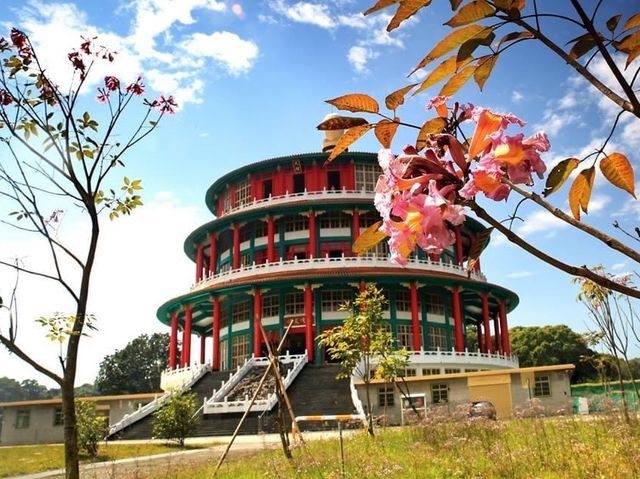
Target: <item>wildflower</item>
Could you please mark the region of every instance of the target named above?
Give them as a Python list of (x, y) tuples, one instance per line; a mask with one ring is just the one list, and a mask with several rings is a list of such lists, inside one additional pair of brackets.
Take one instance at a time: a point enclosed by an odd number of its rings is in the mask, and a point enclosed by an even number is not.
[(68, 54), (68, 58), (69, 60), (72, 64), (75, 69), (80, 71), (81, 73), (81, 77), (84, 78), (85, 72), (86, 67), (79, 53), (80, 52), (72, 52)]
[(108, 90), (113, 91), (118, 90), (120, 87), (120, 81), (114, 76), (106, 76), (104, 80), (105, 81), (105, 85)]
[(472, 114), (474, 119), (477, 123), (469, 148), (469, 159), (472, 159), (484, 152), (492, 143), (490, 135), (500, 131), (504, 131), (510, 122), (523, 127), (526, 123), (511, 114), (500, 114), (484, 108), (475, 108)]
[(111, 96), (109, 92), (103, 88), (99, 87), (101, 88), (98, 88), (98, 95), (96, 96), (96, 100), (100, 103), (107, 103), (107, 102)]
[(0, 91), (0, 103), (2, 106), (6, 106), (11, 104), (12, 102), (13, 104), (13, 97), (7, 90), (3, 89), (1, 90)]
[(164, 97), (166, 96), (161, 96), (159, 99), (154, 101), (152, 105), (153, 106), (159, 109), (161, 113), (167, 113), (171, 114), (175, 113), (176, 109), (177, 109), (178, 105), (172, 96)]
[(140, 75), (135, 82), (129, 85), (128, 85), (126, 89), (127, 93), (132, 93), (135, 95), (139, 96), (143, 94), (145, 90), (143, 89), (145, 88), (141, 81), (142, 81), (142, 77)]
[(426, 105), (426, 109), (435, 109), (438, 115), (443, 118), (447, 118), (448, 114), (448, 110), (446, 102), (450, 97), (440, 96), (436, 96), (430, 100), (430, 102)]
[(92, 53), (91, 50), (91, 40), (89, 39), (85, 39), (85, 40), (80, 46), (81, 51), (86, 54), (89, 55)]

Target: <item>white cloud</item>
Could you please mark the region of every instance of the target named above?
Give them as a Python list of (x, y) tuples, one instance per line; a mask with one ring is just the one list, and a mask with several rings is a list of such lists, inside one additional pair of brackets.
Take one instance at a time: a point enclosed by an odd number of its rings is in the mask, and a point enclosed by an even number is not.
[(580, 119), (580, 115), (574, 113), (564, 112), (558, 113), (550, 109), (549, 109), (544, 112), (543, 120), (532, 127), (536, 130), (543, 130), (551, 136), (556, 136), (562, 129), (571, 124), (575, 123)]
[(612, 265), (611, 265), (610, 269), (614, 271), (623, 269), (626, 267), (626, 263), (622, 262), (623, 263), (616, 263)]
[(263, 23), (268, 24), (274, 24), (272, 25), (278, 24), (278, 22), (274, 17), (270, 15), (258, 14), (258, 20)]
[(515, 272), (507, 274), (507, 277), (510, 278), (516, 279), (529, 277), (533, 276), (533, 272), (527, 271), (522, 271), (518, 272)]
[(541, 211), (536, 211), (525, 218), (523, 224), (517, 228), (516, 233), (521, 236), (525, 236), (536, 233), (543, 232), (548, 234), (558, 229), (563, 228), (569, 225), (545, 210), (539, 210)]
[(350, 48), (347, 57), (349, 62), (357, 73), (364, 73), (368, 71), (367, 66), (368, 61), (377, 57), (377, 53), (365, 47), (361, 46), (354, 46)]
[[(208, 60), (213, 60), (224, 72), (234, 75), (245, 73), (252, 68), (258, 56), (258, 46), (252, 41), (240, 38), (237, 34), (230, 32), (198, 32), (197, 11), (222, 13), (228, 10), (223, 1), (207, 0), (182, 0), (178, 3), (164, 0), (142, 0), (128, 3), (125, 8), (132, 18), (129, 33), (124, 36), (91, 24), (86, 15), (80, 8), (70, 3), (54, 3), (31, 0), (18, 13), (20, 26), (29, 36), (41, 58), (48, 58), (47, 69), (56, 82), (67, 86), (73, 74), (66, 53), (78, 48), (82, 40), (81, 35), (88, 39), (97, 35), (99, 44), (117, 52), (116, 61), (112, 63), (96, 63), (86, 83), (87, 91), (93, 91), (106, 74), (118, 76), (127, 84), (141, 74), (146, 77), (147, 87), (159, 93), (174, 95), (180, 104), (202, 101)], [(191, 26), (189, 34), (184, 33), (184, 26)], [(202, 44), (192, 44), (195, 37), (201, 40)]]
[(515, 89), (512, 93), (512, 97), (511, 98), (513, 103), (518, 104), (524, 99), (524, 95), (520, 92), (516, 90)]
[(574, 108), (578, 103), (576, 97), (576, 93), (575, 89), (572, 89), (564, 96), (559, 100), (558, 105), (558, 109), (565, 109)]
[(270, 7), (276, 12), (295, 22), (315, 25), (322, 28), (331, 29), (337, 25), (330, 14), (330, 9), (328, 5), (321, 4), (317, 4), (301, 1), (291, 5), (287, 5), (283, 0), (275, 0), (269, 3)]
[[(169, 332), (155, 317), (156, 309), (169, 298), (182, 294), (193, 280), (193, 263), (182, 254), (176, 254), (187, 235), (207, 219), (202, 208), (181, 205), (169, 191), (157, 195), (129, 217), (125, 216), (114, 221), (103, 221), (99, 249), (93, 275), (89, 311), (96, 316), (98, 331), (88, 338), (82, 338), (77, 383), (93, 382), (99, 363), (106, 354), (111, 354), (115, 348), (121, 348), (140, 333)], [(58, 373), (58, 348), (44, 337), (43, 329), (34, 322), (35, 318), (58, 311), (70, 313), (73, 308), (64, 291), (50, 283), (22, 274), (18, 294), (21, 321), (17, 343), (37, 360)], [(10, 251), (31, 264), (41, 264), (47, 257), (45, 251), (31, 234), (23, 241), (9, 242), (5, 233), (2, 251)], [(0, 362), (3, 372), (17, 378), (36, 378), (42, 382), (46, 381), (29, 366), (0, 348)], [(63, 238), (76, 247), (84, 240), (85, 229), (68, 216), (62, 226)], [(13, 285), (14, 275), (5, 268), (0, 268), (0, 285)], [(166, 220), (170, 216), (173, 227), (166, 229)], [(37, 290), (37, 299), (28, 294)], [(8, 292), (4, 289), (1, 293), (7, 300)], [(71, 265), (66, 265), (66, 270), (71, 271)]]
[(225, 67), (228, 72), (233, 75), (249, 72), (258, 56), (259, 49), (257, 45), (251, 41), (244, 40), (237, 35), (226, 31), (220, 31), (208, 35), (201, 33), (196, 33), (184, 41), (180, 46), (185, 52), (197, 57), (209, 57), (214, 59)]

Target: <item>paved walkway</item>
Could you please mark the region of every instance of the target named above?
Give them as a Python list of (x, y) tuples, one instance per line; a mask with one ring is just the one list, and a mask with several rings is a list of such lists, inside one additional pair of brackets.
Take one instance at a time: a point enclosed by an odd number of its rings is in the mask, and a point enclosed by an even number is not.
[[(213, 464), (219, 459), (230, 439), (230, 436), (191, 438), (185, 440), (186, 444), (218, 444), (209, 448), (175, 452), (81, 465), (81, 479), (120, 479), (128, 477), (154, 477), (154, 471), (162, 470), (165, 475), (178, 470), (187, 465), (192, 466), (209, 462)], [(237, 437), (230, 451), (229, 458), (235, 458), (252, 454), (260, 450), (280, 448), (280, 437), (276, 434), (246, 435)], [(64, 468), (40, 473), (10, 477), (4, 479), (64, 479)], [(305, 440), (310, 440), (337, 437), (337, 431), (311, 432), (303, 433)], [(162, 442), (158, 440), (133, 440), (129, 441), (112, 441), (109, 443), (128, 444)]]

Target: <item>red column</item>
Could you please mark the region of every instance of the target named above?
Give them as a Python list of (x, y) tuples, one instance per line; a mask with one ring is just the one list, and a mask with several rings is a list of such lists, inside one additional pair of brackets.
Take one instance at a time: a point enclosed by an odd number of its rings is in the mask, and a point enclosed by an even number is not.
[(178, 320), (176, 311), (171, 314), (171, 331), (170, 336), (169, 359), (169, 367), (171, 370), (176, 369), (177, 351)]
[(420, 351), (422, 342), (420, 331), (419, 317), (418, 312), (418, 299), (417, 288), (415, 282), (412, 282), (410, 288), (411, 313), (412, 327), (412, 334), (413, 338), (412, 347), (414, 351)]
[(482, 330), (482, 326), (479, 322), (476, 326), (477, 330), (478, 350), (480, 352), (485, 352), (483, 338)]
[(487, 293), (481, 293), (482, 305), (483, 322), (484, 336), (485, 350), (488, 354), (493, 352), (493, 347), (491, 333), (489, 317), (489, 302)]
[(314, 211), (310, 211), (309, 216), (309, 256), (317, 257), (316, 229), (316, 215)]
[(507, 321), (506, 306), (504, 300), (499, 300), (499, 317), (501, 333), (502, 347), (504, 354), (511, 355), (509, 336)]
[(205, 362), (205, 355), (206, 341), (206, 337), (203, 333), (200, 336), (200, 364), (204, 364)]
[(261, 348), (262, 336), (260, 328), (261, 321), (262, 317), (261, 306), (261, 296), (260, 291), (257, 287), (254, 291), (254, 341), (253, 353), (255, 357), (261, 357)]
[(275, 254), (275, 243), (274, 245), (275, 237), (275, 222), (273, 216), (269, 216), (267, 223), (267, 258), (270, 263), (276, 261)]
[(197, 283), (202, 280), (204, 248), (202, 244), (198, 244), (196, 248), (196, 270), (195, 279)]
[(233, 224), (233, 240), (232, 263), (232, 269), (238, 269), (240, 266), (240, 224)]
[(465, 348), (464, 343), (463, 330), (460, 295), (459, 287), (454, 286), (452, 292), (452, 303), (454, 322), (455, 344), (455, 350), (458, 352), (463, 352)]
[(182, 362), (181, 367), (189, 366), (191, 359), (191, 340), (192, 318), (192, 309), (190, 305), (185, 305), (185, 324), (183, 332), (183, 346)]
[(314, 358), (314, 345), (313, 322), (313, 302), (312, 289), (310, 284), (307, 284), (305, 288), (305, 305), (304, 303), (305, 311), (305, 347), (307, 351), (308, 359), (311, 363)]
[(360, 232), (360, 224), (359, 211), (356, 207), (353, 212), (352, 227), (353, 231), (352, 232), (352, 240), (354, 243), (359, 236)]
[(216, 273), (217, 265), (217, 254), (216, 233), (210, 233), (209, 236), (210, 245), (209, 256), (209, 273), (212, 275)]
[(502, 353), (503, 351), (501, 340), (501, 330), (499, 324), (499, 319), (497, 314), (495, 314), (493, 318), (494, 333), (495, 339), (495, 345), (494, 347), (496, 352), (498, 352)]
[(212, 367), (213, 370), (219, 370), (220, 364), (220, 300), (218, 296), (213, 297), (213, 315), (212, 336), (213, 344)]
[(456, 226), (454, 230), (455, 234), (456, 254), (456, 259), (458, 264), (461, 265), (463, 264), (463, 253), (461, 237), (461, 228), (460, 226)]

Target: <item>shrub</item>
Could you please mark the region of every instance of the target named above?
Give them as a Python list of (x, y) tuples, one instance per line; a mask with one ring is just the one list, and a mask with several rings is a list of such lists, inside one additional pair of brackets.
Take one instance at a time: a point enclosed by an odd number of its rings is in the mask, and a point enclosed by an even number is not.
[(153, 424), (153, 433), (155, 437), (161, 438), (177, 442), (182, 448), (185, 438), (195, 431), (198, 421), (196, 417), (196, 395), (192, 392), (186, 392), (173, 395), (157, 412)]
[(92, 457), (96, 457), (98, 452), (98, 442), (106, 436), (107, 428), (104, 417), (98, 415), (95, 402), (91, 401), (81, 400), (76, 402), (76, 410), (78, 443), (78, 447), (80, 451)]

